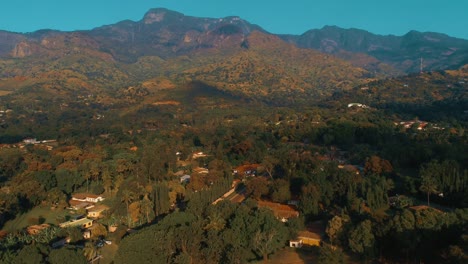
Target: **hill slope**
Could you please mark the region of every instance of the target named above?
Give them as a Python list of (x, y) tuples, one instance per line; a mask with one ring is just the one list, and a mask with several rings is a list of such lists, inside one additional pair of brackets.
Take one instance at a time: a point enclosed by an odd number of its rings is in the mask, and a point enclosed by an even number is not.
[[(308, 49), (300, 49), (263, 30), (236, 17), (221, 19), (195, 18), (163, 9), (157, 9), (149, 11), (140, 22), (124, 21), (115, 25), (106, 26), (89, 31), (69, 32), (43, 31), (23, 36), (9, 35), (9, 46), (18, 41), (7, 57), (0, 61), (0, 88), (7, 91), (24, 92), (39, 88), (53, 97), (58, 96), (65, 99), (69, 96), (96, 94), (106, 98), (100, 101), (115, 105), (115, 101), (110, 99), (122, 96), (131, 86), (140, 89), (148, 89), (147, 84), (156, 78), (163, 78), (177, 85), (183, 85), (195, 81), (202, 82), (228, 93), (243, 97), (282, 104), (289, 103), (297, 103), (297, 97), (302, 101), (317, 100), (338, 90), (350, 88), (368, 81), (369, 73), (333, 56)], [(150, 92), (137, 93), (143, 95)]]
[[(423, 58), (423, 67), (425, 71), (434, 70), (455, 69), (460, 67), (468, 62), (468, 40), (459, 39), (448, 36), (444, 34), (428, 32), (423, 33), (415, 31), (411, 31), (403, 36), (384, 36), (373, 34), (363, 30), (355, 29), (344, 29), (333, 26), (327, 26), (321, 29), (316, 29), (310, 30), (299, 36), (289, 35), (283, 35), (282, 38), (303, 48), (312, 48), (344, 58), (349, 57), (349, 53), (354, 54), (363, 54), (367, 55), (368, 59), (366, 68), (371, 69), (379, 70), (378, 63), (376, 64), (375, 59), (386, 64), (390, 65), (396, 69), (408, 73), (420, 71), (420, 58)], [(351, 56), (350, 61), (358, 63), (360, 61)]]

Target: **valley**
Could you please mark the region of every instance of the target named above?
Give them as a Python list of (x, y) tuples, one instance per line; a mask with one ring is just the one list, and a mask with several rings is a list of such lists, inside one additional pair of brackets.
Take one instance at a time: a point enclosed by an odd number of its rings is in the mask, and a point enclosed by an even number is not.
[[(69, 32), (45, 30), (24, 34), (1, 31), (0, 38), (0, 263), (226, 263), (279, 263), (284, 259), (302, 263), (462, 263), (467, 259), (468, 179), (467, 133), (468, 79), (467, 41), (435, 33), (410, 32), (402, 37), (374, 35), (365, 31), (332, 27), (309, 31), (300, 36), (276, 35), (237, 17), (218, 19), (190, 17), (167, 9), (152, 9), (139, 21), (125, 21), (89, 30)], [(425, 65), (421, 73), (417, 63), (424, 55)]]

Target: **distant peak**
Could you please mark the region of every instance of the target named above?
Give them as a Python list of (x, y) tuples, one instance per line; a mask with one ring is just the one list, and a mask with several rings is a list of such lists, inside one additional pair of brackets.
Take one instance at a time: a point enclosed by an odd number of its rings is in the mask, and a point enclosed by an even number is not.
[(322, 27), (322, 30), (329, 30), (333, 29), (335, 30), (339, 29), (343, 29), (335, 25), (326, 25)]
[(164, 8), (154, 8), (152, 9), (151, 9), (145, 14), (143, 18), (143, 22), (146, 24), (150, 24), (160, 22), (164, 20), (168, 15), (172, 16), (181, 17), (185, 16), (181, 13), (177, 12)]
[(149, 10), (148, 10), (145, 15), (145, 16), (152, 13), (156, 14), (159, 13), (179, 13), (175, 11), (174, 11), (164, 8), (153, 8)]
[(421, 35), (422, 33), (418, 31), (414, 30), (410, 30), (409, 32), (405, 34), (405, 36), (416, 35)]

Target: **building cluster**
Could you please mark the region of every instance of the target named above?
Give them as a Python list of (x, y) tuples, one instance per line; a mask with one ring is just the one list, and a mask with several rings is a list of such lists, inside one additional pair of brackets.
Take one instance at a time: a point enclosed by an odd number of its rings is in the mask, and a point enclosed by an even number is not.
[(0, 148), (17, 148), (22, 149), (29, 145), (33, 145), (38, 147), (42, 147), (48, 150), (52, 150), (53, 148), (58, 146), (58, 144), (57, 140), (38, 140), (35, 138), (26, 138), (21, 142), (13, 144), (0, 144)]
[[(99, 203), (104, 201), (104, 197), (100, 195), (91, 194), (87, 193), (75, 193), (69, 201), (70, 207), (69, 209), (78, 212), (82, 210), (86, 210), (86, 214), (77, 214), (69, 220), (58, 224), (60, 228), (80, 228), (82, 232), (84, 239), (90, 239), (93, 232), (93, 225), (94, 221), (98, 219), (103, 217), (103, 213), (109, 209), (109, 207)], [(39, 234), (43, 230), (48, 228), (51, 226), (48, 224), (42, 224), (38, 225), (33, 225), (26, 228), (27, 233), (31, 235), (35, 235)], [(62, 239), (56, 243), (54, 247), (58, 247), (62, 246), (67, 243), (66, 239)]]

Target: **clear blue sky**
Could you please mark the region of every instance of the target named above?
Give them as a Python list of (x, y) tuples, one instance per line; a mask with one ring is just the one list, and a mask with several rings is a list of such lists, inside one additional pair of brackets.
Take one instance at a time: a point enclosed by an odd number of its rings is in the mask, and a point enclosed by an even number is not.
[(252, 23), (256, 24), (273, 33), (284, 33), (301, 34), (309, 29), (320, 28), (326, 25), (335, 25), (346, 28), (358, 28), (385, 35), (389, 34), (402, 35), (411, 30), (440, 32), (453, 36), (468, 39), (468, 0), (462, 0), (312, 0), (237, 0), (233, 1), (223, 0), (70, 0), (23, 0), (19, 1), (3, 0), (0, 6), (0, 29), (17, 32), (30, 32), (41, 29), (57, 29), (66, 31), (80, 29), (89, 29), (103, 25), (110, 24), (126, 19), (137, 21), (141, 19), (150, 8), (163, 7), (192, 16), (207, 17), (213, 17), (238, 16)]

